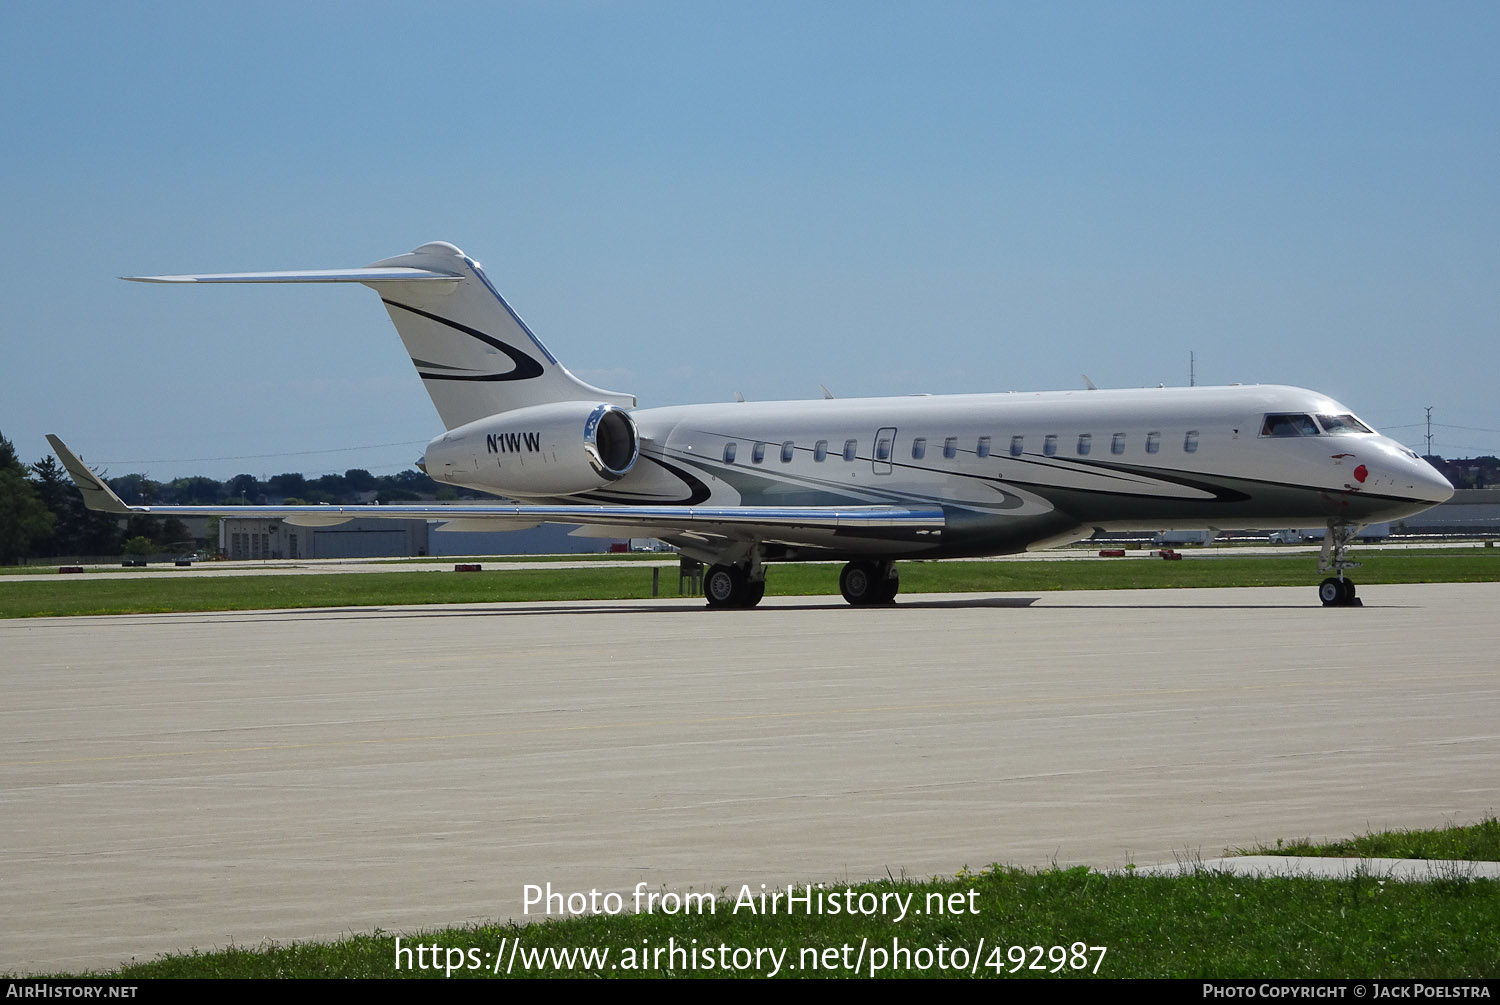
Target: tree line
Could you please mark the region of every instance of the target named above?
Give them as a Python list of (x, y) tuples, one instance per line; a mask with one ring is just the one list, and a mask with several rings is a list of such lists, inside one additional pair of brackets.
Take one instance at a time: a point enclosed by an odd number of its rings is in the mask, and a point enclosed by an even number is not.
[[(182, 520), (136, 515), (122, 522), (119, 517), (85, 509), (81, 496), (60, 463), (50, 454), (29, 465), (21, 461), (13, 443), (0, 434), (0, 565), (12, 565), (28, 559), (67, 556), (112, 556), (127, 553), (191, 551), (197, 547)], [(431, 499), (486, 498), (480, 494), (437, 484), (415, 468), (380, 477), (362, 469), (351, 469), (343, 473), (313, 477), (289, 472), (263, 480), (244, 473), (222, 482), (201, 475), (160, 482), (138, 473), (103, 479), (128, 505), (160, 505), (353, 504), (373, 501), (383, 504)]]

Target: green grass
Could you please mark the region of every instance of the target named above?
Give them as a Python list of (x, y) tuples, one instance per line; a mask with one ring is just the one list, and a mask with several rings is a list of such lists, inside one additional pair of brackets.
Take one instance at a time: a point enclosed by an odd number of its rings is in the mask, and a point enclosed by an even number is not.
[(1336, 842), (1314, 845), (1307, 839), (1280, 841), (1273, 847), (1261, 846), (1250, 849), (1237, 849), (1234, 854), (1335, 857), (1390, 858), (1432, 860), (1500, 861), (1500, 819), (1492, 816), (1473, 825), (1427, 830), (1407, 830), (1369, 834)]
[[(0, 617), (486, 602), (637, 599), (650, 597), (651, 572), (645, 569), (594, 568), (546, 570), (488, 570), (479, 573), (415, 572), (229, 577), (154, 577), (5, 583), (0, 591)], [(1309, 555), (1294, 556), (1220, 557), (1174, 562), (1149, 560), (957, 562), (901, 562), (903, 592), (987, 592), (1194, 587), (1309, 585), (1318, 579)], [(1469, 549), (1446, 552), (1378, 552), (1365, 554), (1366, 565), (1355, 574), (1361, 584), (1500, 580), (1500, 556), (1491, 550)], [(839, 566), (835, 564), (775, 565), (768, 572), (769, 595), (836, 595)], [(660, 574), (664, 597), (677, 594), (671, 569)]]
[[(644, 568), (586, 568), (549, 570), (487, 569), (480, 573), (402, 572), (296, 575), (137, 577), (110, 579), (59, 576), (56, 581), (0, 582), (0, 618), (228, 610), (496, 602), (637, 599), (650, 597), (652, 572)], [(1195, 587), (1306, 586), (1310, 592), (1319, 578), (1311, 555), (1284, 556), (1214, 556), (1174, 562), (1142, 559), (900, 563), (903, 594), (934, 592), (1027, 592), (1060, 590)], [(1460, 549), (1447, 551), (1369, 551), (1360, 556), (1366, 565), (1352, 574), (1359, 584), (1500, 581), (1500, 553), (1492, 549)], [(837, 563), (776, 565), (768, 569), (768, 594), (785, 596), (836, 596), (839, 567)], [(676, 597), (676, 570), (667, 567), (660, 572), (662, 597)]]
[[(397, 970), (396, 936), (379, 932), (325, 944), (274, 945), (167, 956), (108, 974), (120, 978), (222, 977), (445, 977), (444, 967), (418, 969), (416, 946), (442, 946), (436, 959), (454, 965), (453, 977), (488, 977), (498, 955), (502, 977), (513, 944), (523, 951), (609, 949), (607, 960), (589, 965), (515, 967), (512, 976), (676, 976), (768, 975), (772, 957), (738, 971), (717, 963), (719, 948), (783, 951), (780, 976), (852, 976), (861, 944), (866, 950), (860, 976), (968, 976), (1048, 976), (1058, 957), (1046, 958), (1051, 946), (1064, 946), (1061, 975), (1111, 977), (1493, 977), (1500, 969), (1500, 882), (1457, 878), (1410, 884), (1362, 874), (1346, 879), (1248, 878), (1203, 871), (1170, 878), (1094, 873), (1084, 868), (1032, 871), (995, 867), (954, 879), (924, 883), (893, 879), (851, 887), (858, 893), (911, 895), (911, 911), (899, 921), (895, 907), (869, 914), (765, 915), (731, 910), (736, 890), (721, 891), (714, 913), (601, 915), (526, 925), (499, 923), (400, 936), (407, 965)], [(693, 968), (680, 956), (674, 968), (648, 952), (673, 945), (715, 950), (714, 965)], [(884, 951), (886, 967), (875, 971), (870, 948)], [(924, 913), (935, 903), (962, 908), (957, 913)], [(1041, 970), (1032, 970), (1033, 946), (1043, 947)], [(904, 960), (892, 951), (898, 943), (913, 954)], [(1074, 956), (1071, 946), (1104, 947)], [(846, 885), (833, 882), (824, 889), (841, 894)], [(963, 966), (956, 965), (958, 948), (968, 953)], [(950, 966), (938, 966), (940, 945)]]

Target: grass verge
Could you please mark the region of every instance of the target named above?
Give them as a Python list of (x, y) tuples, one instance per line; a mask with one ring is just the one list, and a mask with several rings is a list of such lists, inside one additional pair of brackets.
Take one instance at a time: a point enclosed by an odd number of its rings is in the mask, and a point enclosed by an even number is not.
[[(487, 570), (479, 573), (417, 572), (225, 577), (195, 576), (112, 579), (59, 577), (59, 581), (0, 582), (0, 617), (20, 617), (492, 602), (637, 599), (650, 598), (652, 570), (629, 567), (543, 570)], [(1310, 599), (1317, 577), (1313, 557), (1305, 555), (1224, 557), (1176, 562), (1137, 560), (958, 562), (901, 562), (902, 592), (993, 592), (1194, 587), (1307, 586)], [(1396, 583), (1500, 581), (1500, 553), (1492, 549), (1463, 549), (1448, 551), (1387, 551), (1362, 554), (1365, 565), (1353, 574), (1361, 586)], [(767, 571), (768, 594), (787, 596), (837, 595), (838, 564), (778, 564)], [(668, 568), (659, 576), (663, 597), (676, 597), (675, 574)]]
[(1376, 833), (1325, 844), (1313, 844), (1307, 839), (1278, 841), (1276, 845), (1234, 850), (1236, 855), (1267, 855), (1331, 857), (1394, 858), (1400, 859), (1500, 861), (1500, 819), (1492, 816), (1472, 825), (1426, 830), (1406, 830)]
[(605, 914), (526, 925), (490, 924), (399, 936), (379, 932), (330, 943), (306, 943), (181, 954), (123, 967), (107, 975), (124, 978), (395, 977), (464, 977), (959, 976), (1391, 978), (1491, 977), (1500, 970), (1500, 882), (1455, 878), (1409, 884), (1366, 874), (1338, 880), (1236, 877), (1201, 870), (1170, 878), (1097, 873), (1082, 868), (1035, 871), (993, 867), (947, 880), (922, 883), (895, 879), (859, 885), (826, 884), (821, 893), (872, 908), (868, 911), (762, 913), (731, 889), (694, 912)]

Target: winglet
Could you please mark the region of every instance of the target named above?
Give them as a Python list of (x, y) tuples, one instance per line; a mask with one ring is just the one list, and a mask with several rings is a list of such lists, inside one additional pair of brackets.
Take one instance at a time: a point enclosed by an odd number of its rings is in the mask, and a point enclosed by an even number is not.
[(45, 436), (82, 495), (86, 506), (90, 510), (122, 514), (133, 512), (102, 479), (86, 466), (56, 435), (49, 434)]

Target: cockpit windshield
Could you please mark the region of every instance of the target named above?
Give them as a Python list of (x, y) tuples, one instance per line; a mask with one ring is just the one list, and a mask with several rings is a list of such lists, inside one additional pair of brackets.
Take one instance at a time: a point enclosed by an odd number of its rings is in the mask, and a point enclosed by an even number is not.
[(1333, 435), (1362, 434), (1369, 434), (1374, 432), (1351, 414), (1334, 415), (1330, 414), (1318, 414), (1317, 419), (1325, 432)]
[(1275, 437), (1331, 435), (1373, 434), (1372, 430), (1350, 414), (1317, 414), (1315, 423), (1313, 416), (1301, 413), (1272, 413), (1265, 416), (1261, 432), (1262, 436)]
[(1266, 415), (1261, 432), (1262, 436), (1284, 437), (1289, 436), (1314, 436), (1319, 434), (1319, 429), (1310, 415), (1295, 413), (1275, 413)]

